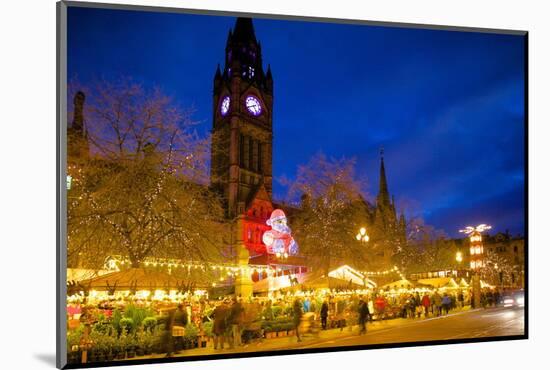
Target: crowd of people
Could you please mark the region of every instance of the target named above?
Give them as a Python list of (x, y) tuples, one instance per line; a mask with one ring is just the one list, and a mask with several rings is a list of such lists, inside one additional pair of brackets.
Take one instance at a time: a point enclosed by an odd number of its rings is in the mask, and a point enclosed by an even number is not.
[[(243, 339), (243, 331), (259, 331), (257, 338), (263, 338), (262, 323), (275, 320), (284, 320), (292, 325), (292, 332), (297, 341), (302, 341), (305, 329), (309, 330), (310, 325), (303, 325), (304, 317), (321, 330), (338, 329), (342, 331), (346, 328), (350, 331), (355, 329), (359, 335), (367, 333), (367, 322), (375, 320), (383, 320), (395, 318), (414, 319), (447, 315), (452, 309), (461, 309), (473, 305), (474, 300), (471, 289), (457, 290), (429, 290), (396, 292), (381, 291), (368, 294), (317, 293), (312, 291), (298, 295), (288, 294), (280, 294), (275, 297), (253, 297), (249, 298), (229, 297), (215, 300), (203, 298), (188, 299), (178, 303), (176, 309), (173, 303), (165, 306), (161, 302), (157, 303), (156, 310), (164, 318), (166, 334), (164, 340), (164, 346), (168, 357), (172, 355), (184, 335), (186, 326), (191, 322), (202, 334), (207, 325), (210, 329), (209, 336), (211, 336), (214, 350), (231, 349), (247, 345)], [(498, 290), (485, 289), (481, 293), (481, 307), (497, 306), (502, 296)], [(101, 304), (105, 310), (112, 310), (114, 302)]]

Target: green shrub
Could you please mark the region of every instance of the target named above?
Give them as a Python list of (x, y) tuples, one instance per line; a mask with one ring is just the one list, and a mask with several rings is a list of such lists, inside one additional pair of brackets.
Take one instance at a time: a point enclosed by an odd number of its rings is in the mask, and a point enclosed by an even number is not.
[(123, 332), (130, 333), (134, 331), (135, 326), (134, 322), (132, 318), (125, 317), (121, 319), (120, 320), (119, 324), (122, 331)]
[(110, 335), (113, 330), (114, 332), (114, 328), (113, 326), (109, 321), (103, 320), (96, 323), (92, 326), (92, 332), (98, 332), (102, 334), (109, 335)]
[(212, 337), (213, 335), (212, 331), (213, 327), (213, 322), (211, 322), (210, 321), (202, 324), (203, 329), (204, 333), (204, 335), (209, 336), (207, 337)]
[(113, 326), (119, 335), (121, 333), (122, 329), (120, 325), (120, 322), (123, 317), (122, 314), (119, 309), (115, 309), (113, 312), (111, 320), (111, 322)]
[(153, 329), (157, 324), (157, 320), (155, 317), (151, 316), (144, 318), (142, 323), (143, 325), (144, 330), (151, 332)]
[(271, 307), (272, 317), (275, 318), (276, 318), (282, 314), (283, 310), (284, 309), (280, 306), (273, 306)]
[(78, 345), (79, 347), (84, 328), (85, 327), (82, 323), (77, 329), (67, 331), (67, 348), (68, 352), (72, 351), (73, 347)]
[(126, 306), (123, 316), (127, 318), (131, 318), (134, 323), (134, 327), (137, 328), (141, 326), (145, 318), (155, 315), (150, 309), (137, 307), (132, 304)]
[(186, 337), (191, 340), (193, 340), (197, 338), (199, 333), (197, 326), (191, 323), (188, 323), (185, 328), (185, 337)]

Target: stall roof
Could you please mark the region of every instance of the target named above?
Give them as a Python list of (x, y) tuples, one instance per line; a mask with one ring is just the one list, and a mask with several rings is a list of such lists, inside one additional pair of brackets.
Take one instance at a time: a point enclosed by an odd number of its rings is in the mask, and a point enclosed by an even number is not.
[(442, 278), (437, 278), (419, 279), (417, 282), (421, 284), (429, 285), (435, 288), (458, 288), (459, 286), (453, 278), (449, 277), (440, 277)]
[(382, 289), (410, 289), (423, 287), (427, 287), (429, 285), (416, 282), (413, 282), (409, 280), (405, 279), (401, 279), (381, 286)]
[(189, 281), (180, 280), (167, 273), (153, 270), (147, 270), (143, 268), (133, 268), (115, 272), (90, 279), (81, 281), (80, 284), (88, 289), (101, 290), (109, 290), (114, 289), (118, 291), (131, 289), (140, 290), (173, 289), (184, 289), (185, 285), (189, 285)]

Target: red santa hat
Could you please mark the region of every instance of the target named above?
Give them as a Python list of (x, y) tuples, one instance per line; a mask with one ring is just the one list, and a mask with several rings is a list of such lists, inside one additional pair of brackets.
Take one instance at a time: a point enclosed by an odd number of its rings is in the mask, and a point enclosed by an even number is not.
[(284, 212), (280, 209), (275, 209), (272, 213), (269, 220), (266, 221), (267, 225), (272, 226), (273, 222), (277, 221), (278, 220), (286, 219), (286, 216)]

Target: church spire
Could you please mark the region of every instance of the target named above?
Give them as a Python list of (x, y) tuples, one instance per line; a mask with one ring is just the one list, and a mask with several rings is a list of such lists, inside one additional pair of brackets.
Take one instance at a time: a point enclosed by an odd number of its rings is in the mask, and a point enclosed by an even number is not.
[(251, 42), (256, 43), (256, 39), (253, 24), (251, 18), (239, 17), (236, 22), (233, 32), (233, 38), (232, 36), (233, 41), (240, 42)]
[(388, 189), (387, 181), (386, 177), (384, 161), (384, 150), (385, 149), (381, 148), (380, 153), (380, 170), (379, 187), (379, 191), (377, 199), (378, 205), (389, 206), (390, 204), (390, 197)]

